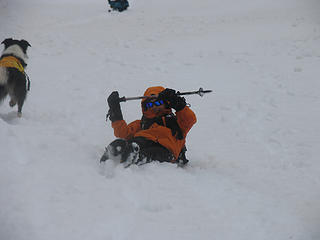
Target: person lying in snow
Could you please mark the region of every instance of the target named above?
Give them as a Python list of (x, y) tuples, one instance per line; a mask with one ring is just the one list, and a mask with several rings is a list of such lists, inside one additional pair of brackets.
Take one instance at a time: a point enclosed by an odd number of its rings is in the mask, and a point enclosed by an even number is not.
[[(142, 115), (141, 120), (137, 120), (127, 124), (123, 118), (119, 100), (119, 93), (115, 91), (111, 93), (107, 100), (109, 107), (109, 119), (111, 120), (114, 131), (114, 135), (118, 138), (108, 145), (105, 152), (99, 162), (103, 162), (109, 159), (118, 160), (128, 166), (132, 164), (139, 165), (156, 160), (162, 162), (169, 162), (181, 164), (186, 164), (188, 161), (185, 156), (185, 144), (187, 134), (192, 127), (196, 122), (196, 117), (193, 111), (188, 107), (184, 98), (177, 95), (175, 90), (166, 88), (159, 86), (148, 88), (144, 94), (145, 98), (141, 101)], [(172, 108), (176, 111), (174, 115)]]

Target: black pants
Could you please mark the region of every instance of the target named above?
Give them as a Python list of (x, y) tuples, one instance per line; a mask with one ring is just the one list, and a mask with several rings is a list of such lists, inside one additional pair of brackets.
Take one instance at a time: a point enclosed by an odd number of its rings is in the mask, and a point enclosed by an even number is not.
[[(138, 137), (131, 139), (128, 141), (129, 145), (134, 142), (138, 144), (140, 148), (140, 158), (147, 158), (149, 162), (150, 161), (157, 160), (161, 162), (170, 162), (174, 160), (174, 157), (172, 153), (166, 148), (158, 143), (155, 142), (142, 137)], [(130, 151), (130, 146), (129, 148), (129, 153)]]

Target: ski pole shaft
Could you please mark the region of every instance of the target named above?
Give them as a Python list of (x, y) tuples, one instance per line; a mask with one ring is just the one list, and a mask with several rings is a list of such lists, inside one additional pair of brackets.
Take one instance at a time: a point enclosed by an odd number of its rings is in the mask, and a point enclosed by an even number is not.
[(121, 102), (125, 102), (131, 100), (137, 100), (147, 98), (147, 96), (143, 96), (133, 97), (124, 97), (126, 96), (119, 98), (120, 103)]
[(211, 90), (203, 90), (203, 88), (199, 88), (199, 89), (198, 91), (182, 92), (183, 93), (178, 92), (177, 95), (190, 95), (197, 94), (202, 97), (203, 97), (205, 93), (209, 93), (213, 91)]
[[(202, 97), (207, 93), (211, 93), (213, 91), (211, 90), (203, 90), (203, 88), (198, 88), (200, 89), (196, 91), (184, 92), (177, 92), (177, 95), (181, 96), (182, 95), (191, 95), (196, 94)], [(146, 96), (130, 97), (122, 97), (118, 99), (120, 100), (118, 101), (123, 102), (131, 100), (137, 100), (147, 98), (155, 98), (159, 96), (157, 95), (153, 96)]]

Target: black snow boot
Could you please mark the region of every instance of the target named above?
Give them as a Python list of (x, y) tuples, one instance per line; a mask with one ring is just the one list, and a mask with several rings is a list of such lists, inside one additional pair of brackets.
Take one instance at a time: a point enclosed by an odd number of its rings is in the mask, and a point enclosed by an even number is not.
[(125, 152), (125, 148), (126, 149), (128, 144), (126, 140), (122, 139), (116, 139), (107, 146), (104, 153), (100, 159), (100, 163), (103, 162), (104, 162), (109, 159), (121, 161), (123, 153)]

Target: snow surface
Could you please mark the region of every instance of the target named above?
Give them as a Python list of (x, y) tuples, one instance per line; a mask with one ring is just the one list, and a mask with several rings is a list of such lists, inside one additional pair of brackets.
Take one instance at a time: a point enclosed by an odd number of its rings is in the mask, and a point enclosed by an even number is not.
[[(0, 40), (10, 37), (27, 39), (30, 43), (28, 73), (31, 80), (31, 89), (20, 119), (16, 117), (16, 109), (9, 108), (7, 98), (0, 107), (0, 240), (125, 240), (162, 239), (285, 240), (320, 240), (320, 163), (319, 159), (320, 137), (320, 97), (319, 93), (320, 57), (320, 2), (315, 0), (290, 0), (274, 1), (252, 0), (233, 1), (203, 0), (131, 0), (129, 11), (108, 13), (106, 0), (0, 0)], [(114, 139), (110, 123), (105, 124), (106, 98), (113, 90), (118, 90), (121, 96), (140, 96), (148, 86), (160, 85), (183, 91), (196, 90), (200, 87), (214, 90), (214, 94), (209, 94), (204, 97), (192, 96), (187, 98), (199, 120), (189, 133), (187, 146), (190, 163), (185, 169), (168, 163), (154, 163), (126, 168), (110, 161), (101, 167), (98, 161), (106, 145)], [(141, 117), (139, 101), (132, 101), (121, 104), (125, 119), (130, 122)]]

